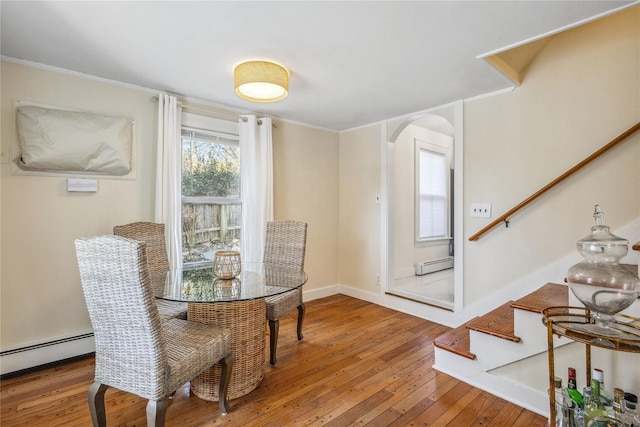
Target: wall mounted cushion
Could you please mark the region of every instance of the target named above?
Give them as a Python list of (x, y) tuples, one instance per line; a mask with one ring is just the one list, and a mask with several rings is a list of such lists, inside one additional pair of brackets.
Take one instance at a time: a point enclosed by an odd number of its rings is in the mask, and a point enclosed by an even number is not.
[(128, 174), (131, 170), (132, 132), (132, 121), (126, 118), (105, 116), (91, 113), (58, 110), (29, 106), (17, 107), (17, 127), (21, 153), (18, 163), (21, 169), (30, 170), (80, 172), (119, 176)]

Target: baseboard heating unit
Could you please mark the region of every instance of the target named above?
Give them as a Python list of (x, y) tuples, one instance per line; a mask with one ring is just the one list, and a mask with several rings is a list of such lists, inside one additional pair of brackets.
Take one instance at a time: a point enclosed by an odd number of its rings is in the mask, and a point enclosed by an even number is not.
[(70, 358), (90, 353), (95, 351), (95, 344), (93, 332), (88, 332), (80, 335), (51, 340), (51, 341), (39, 343), (0, 352), (0, 374), (3, 376), (10, 373), (24, 370)]
[(415, 275), (419, 276), (439, 271), (448, 269), (453, 268), (453, 257), (449, 256), (443, 258), (426, 261), (415, 264)]

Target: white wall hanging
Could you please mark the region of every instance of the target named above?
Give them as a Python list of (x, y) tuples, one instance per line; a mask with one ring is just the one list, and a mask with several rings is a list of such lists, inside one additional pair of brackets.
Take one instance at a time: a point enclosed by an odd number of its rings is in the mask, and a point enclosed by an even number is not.
[(87, 112), (50, 108), (21, 101), (16, 101), (16, 124), (17, 144), (14, 144), (14, 163), (24, 172), (43, 172), (57, 174), (77, 174), (107, 177), (131, 177), (133, 170), (133, 163), (132, 159), (135, 122), (128, 118), (108, 116)]

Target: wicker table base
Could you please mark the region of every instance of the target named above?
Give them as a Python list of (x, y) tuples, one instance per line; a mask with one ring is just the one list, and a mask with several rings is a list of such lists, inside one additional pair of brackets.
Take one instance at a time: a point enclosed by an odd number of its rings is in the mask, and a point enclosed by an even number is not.
[[(257, 387), (263, 377), (263, 368), (265, 357), (265, 336), (266, 308), (264, 298), (250, 300), (210, 303), (188, 303), (188, 320), (209, 324), (213, 324), (230, 329), (231, 335), (231, 350), (234, 363), (229, 388), (229, 399), (234, 399), (246, 395)], [(191, 391), (199, 398), (210, 401), (219, 401), (218, 388), (220, 373), (220, 366), (216, 365), (191, 381)]]

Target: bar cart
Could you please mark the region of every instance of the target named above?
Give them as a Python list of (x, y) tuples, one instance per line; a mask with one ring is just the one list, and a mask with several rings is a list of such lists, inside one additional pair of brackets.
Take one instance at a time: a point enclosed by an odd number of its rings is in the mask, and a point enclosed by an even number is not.
[[(617, 314), (614, 321), (609, 324), (612, 333), (606, 334), (594, 333), (590, 327), (584, 327), (594, 323), (589, 308), (562, 306), (545, 308), (542, 312), (542, 322), (547, 327), (548, 347), (549, 381), (549, 390), (553, 390), (555, 374), (554, 359), (554, 336), (563, 337), (585, 344), (586, 383), (589, 384), (591, 377), (591, 346), (598, 347), (614, 351), (633, 353), (640, 353), (640, 319), (622, 314)], [(549, 392), (550, 407), (549, 416), (549, 426), (555, 426), (556, 414), (555, 393)]]

